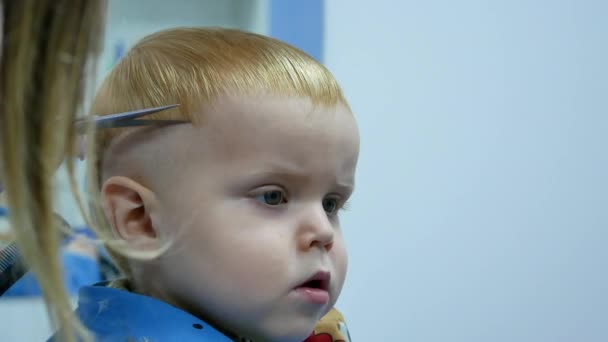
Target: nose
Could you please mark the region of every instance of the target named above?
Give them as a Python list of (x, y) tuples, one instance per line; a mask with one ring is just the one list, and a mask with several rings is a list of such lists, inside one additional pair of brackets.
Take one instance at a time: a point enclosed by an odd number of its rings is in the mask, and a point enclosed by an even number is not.
[(303, 211), (299, 217), (298, 243), (301, 250), (308, 250), (312, 248), (319, 248), (329, 252), (332, 249), (334, 240), (335, 229), (333, 224), (320, 204), (311, 205)]

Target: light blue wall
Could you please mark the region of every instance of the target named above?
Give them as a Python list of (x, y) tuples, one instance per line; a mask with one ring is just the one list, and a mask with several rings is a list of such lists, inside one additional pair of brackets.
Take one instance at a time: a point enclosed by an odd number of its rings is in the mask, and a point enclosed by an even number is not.
[(327, 0), (325, 61), (342, 84), (361, 125), (362, 145), (357, 192), (343, 222), (351, 256), (349, 277), (339, 305), (345, 311), (355, 341), (483, 342), (544, 341), (608, 341), (608, 1), (480, 1), (470, 0), (388, 1)]

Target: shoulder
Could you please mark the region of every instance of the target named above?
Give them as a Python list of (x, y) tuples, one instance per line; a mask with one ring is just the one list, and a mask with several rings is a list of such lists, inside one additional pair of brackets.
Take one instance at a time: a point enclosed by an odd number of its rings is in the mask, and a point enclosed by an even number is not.
[(108, 287), (101, 284), (82, 288), (79, 294), (78, 308), (76, 314), (88, 330), (95, 334), (95, 341), (143, 341), (148, 342), (173, 340), (182, 342), (193, 341), (206, 341), (231, 342), (228, 338), (219, 332), (210, 325), (184, 311), (159, 300), (120, 289)]

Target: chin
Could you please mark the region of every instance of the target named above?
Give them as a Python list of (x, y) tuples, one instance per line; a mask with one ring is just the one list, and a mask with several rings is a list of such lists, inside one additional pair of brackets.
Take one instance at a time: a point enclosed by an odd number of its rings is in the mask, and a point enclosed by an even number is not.
[(258, 331), (253, 337), (249, 337), (254, 341), (277, 342), (301, 342), (310, 336), (313, 331), (318, 320), (307, 322), (283, 322), (282, 326), (273, 327), (276, 329), (268, 329), (264, 331)]

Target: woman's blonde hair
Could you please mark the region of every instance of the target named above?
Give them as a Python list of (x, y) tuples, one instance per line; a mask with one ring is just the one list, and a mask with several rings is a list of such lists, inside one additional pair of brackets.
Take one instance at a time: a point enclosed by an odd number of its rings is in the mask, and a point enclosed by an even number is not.
[[(114, 68), (104, 81), (94, 100), (93, 113), (105, 114), (178, 103), (180, 107), (151, 115), (150, 119), (175, 119), (186, 120), (196, 124), (204, 120), (205, 108), (221, 95), (277, 95), (307, 97), (315, 104), (333, 106), (338, 104), (347, 105), (339, 85), (331, 74), (324, 66), (302, 51), (276, 39), (237, 30), (216, 28), (175, 28), (153, 34), (139, 41)], [(90, 190), (99, 192), (104, 176), (94, 173), (112, 161), (104, 160), (104, 154), (111, 142), (125, 131), (117, 129), (98, 132), (96, 145), (99, 150), (90, 152), (97, 156), (97, 160), (89, 170), (89, 179), (94, 181)], [(125, 254), (130, 254), (124, 248), (120, 250), (109, 244), (110, 249), (114, 248), (113, 257), (123, 272), (129, 272)], [(104, 239), (112, 240), (109, 228), (106, 223), (97, 234)], [(103, 222), (103, 213), (99, 205), (93, 205), (96, 222)]]
[[(102, 0), (14, 0), (2, 1), (4, 22), (3, 26), (0, 79), (0, 139), (2, 162), (1, 178), (5, 186), (12, 230), (21, 253), (30, 270), (34, 273), (42, 290), (51, 322), (59, 330), (61, 341), (74, 341), (78, 338), (88, 339), (86, 332), (73, 316), (73, 311), (63, 283), (62, 270), (59, 254), (59, 228), (56, 224), (53, 207), (53, 175), (57, 166), (66, 155), (72, 156), (75, 136), (73, 120), (82, 107), (87, 71), (93, 71), (94, 61), (99, 52), (106, 2)], [(73, 180), (73, 164), (68, 162), (69, 170)]]

